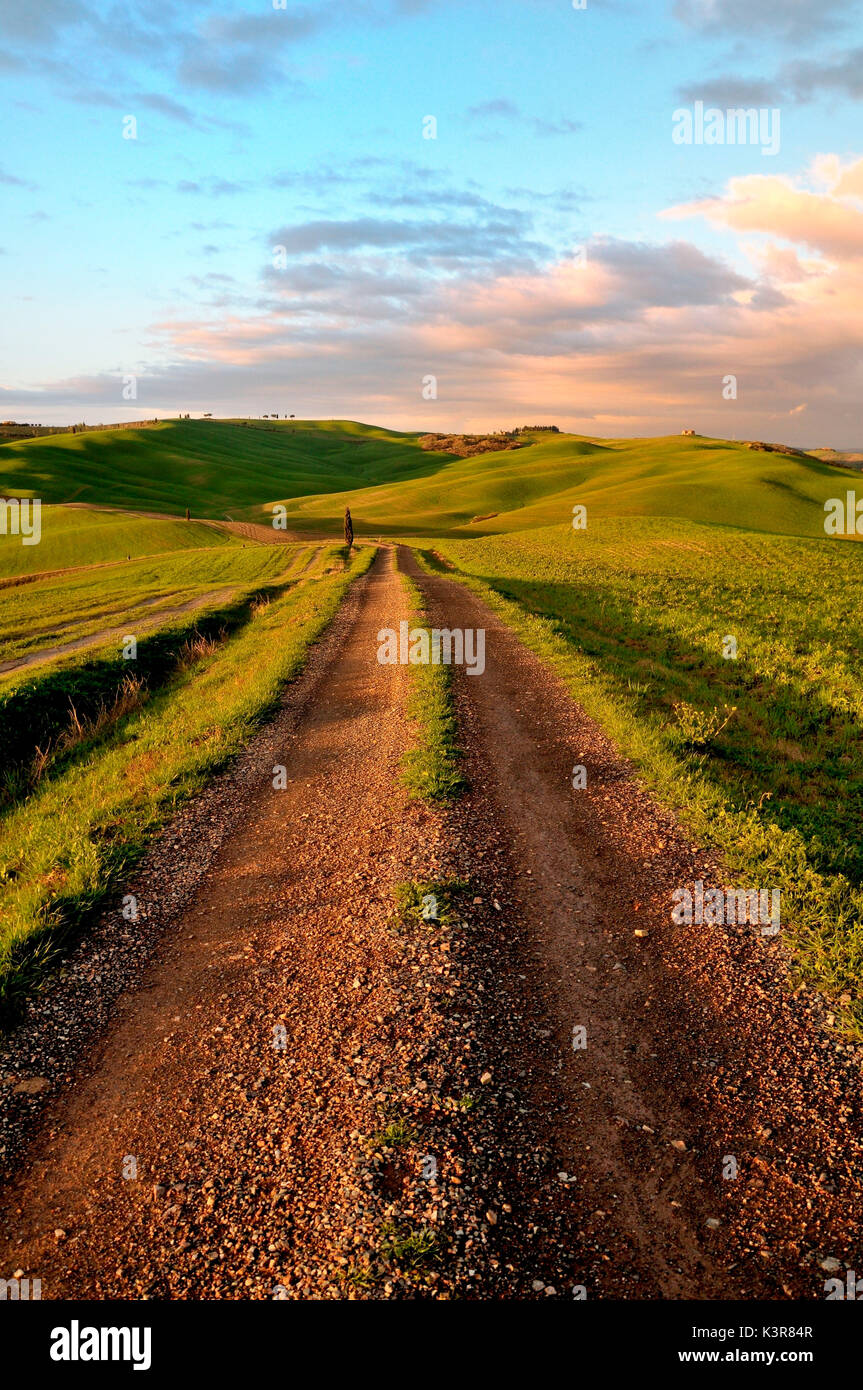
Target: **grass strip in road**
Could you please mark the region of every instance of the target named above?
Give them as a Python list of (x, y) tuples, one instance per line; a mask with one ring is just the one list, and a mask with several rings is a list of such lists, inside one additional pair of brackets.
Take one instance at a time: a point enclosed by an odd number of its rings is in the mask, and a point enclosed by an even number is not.
[[(716, 850), (724, 862), (728, 887), (780, 889), (783, 941), (790, 954), (792, 981), (806, 981), (831, 999), (844, 1026), (855, 1038), (863, 1039), (863, 889), (842, 872), (828, 872), (813, 861), (813, 851), (798, 827), (786, 828), (767, 818), (757, 802), (736, 806), (723, 788), (708, 780), (698, 757), (682, 758), (668, 729), (641, 710), (636, 691), (626, 697), (599, 659), (579, 649), (575, 639), (561, 635), (559, 620), (533, 613), (476, 574), (447, 568), (429, 551), (413, 550), (425, 572), (443, 575), (470, 588), (558, 676), (576, 701), (608, 734), (622, 754), (631, 761), (657, 800), (671, 807), (694, 840)], [(445, 560), (458, 563), (457, 548), (440, 541)]]
[[(402, 780), (411, 796), (439, 804), (446, 804), (455, 800), (466, 785), (460, 764), (457, 721), (453, 709), (451, 668), (445, 663), (411, 665), (411, 689), (407, 711), (416, 728), (416, 741), (403, 757)], [(401, 577), (411, 603), (411, 619), (414, 627), (430, 630), (424, 620), (426, 616), (421, 591), (403, 571)]]
[(65, 941), (91, 919), (178, 808), (245, 747), (261, 724), (277, 709), (285, 685), (301, 671), (310, 644), (321, 635), (334, 616), (351, 582), (369, 567), (375, 551), (370, 547), (359, 550), (349, 569), (294, 588), (257, 609), (237, 635), (187, 667), (144, 705), (119, 720), (102, 741), (81, 750), (57, 776), (40, 785), (26, 803), (10, 812), (0, 831), (0, 1018), (10, 1019), (23, 999), (53, 965)]

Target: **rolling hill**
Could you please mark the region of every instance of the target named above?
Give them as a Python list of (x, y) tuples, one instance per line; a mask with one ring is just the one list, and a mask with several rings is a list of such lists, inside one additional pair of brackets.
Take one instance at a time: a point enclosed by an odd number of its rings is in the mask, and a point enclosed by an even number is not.
[(237, 538), (215, 526), (198, 522), (138, 515), (121, 510), (111, 511), (72, 505), (43, 507), (40, 544), (23, 546), (18, 536), (0, 534), (0, 579), (82, 566), (101, 565), (172, 552), (187, 551), (239, 545)]
[(350, 506), (357, 534), (471, 536), (523, 530), (567, 522), (575, 502), (587, 505), (588, 518), (669, 517), (788, 535), (824, 536), (824, 501), (844, 494), (850, 474), (809, 456), (757, 451), (742, 443), (676, 436), (654, 439), (592, 440), (573, 435), (537, 436), (522, 449), (461, 459), (433, 453), (424, 457), (436, 460), (435, 471), (329, 494), (306, 497), (283, 497), (290, 529), (338, 525), (345, 505)]
[(17, 441), (0, 446), (0, 490), (8, 495), (37, 496), (50, 503), (83, 503), (182, 515), (188, 506), (193, 516), (216, 518), (254, 508), (269, 499), (343, 490), (389, 481), (403, 472), (428, 471), (434, 466), (416, 445), (415, 438), (351, 422), (177, 421), (129, 430), (98, 430)]
[(147, 429), (107, 430), (18, 441), (0, 446), (0, 489), (9, 495), (38, 496), (48, 503), (71, 503), (182, 515), (188, 505), (193, 516), (271, 521), (273, 503), (283, 503), (291, 532), (338, 534), (346, 504), (351, 507), (356, 534), (467, 537), (565, 523), (575, 502), (586, 504), (589, 517), (663, 516), (787, 535), (823, 536), (824, 502), (847, 489), (850, 473), (813, 456), (752, 449), (745, 444), (699, 437), (603, 440), (563, 434), (523, 435), (521, 448), (464, 458), (422, 449), (418, 434), (405, 434), (348, 421), (183, 421), (166, 421)]

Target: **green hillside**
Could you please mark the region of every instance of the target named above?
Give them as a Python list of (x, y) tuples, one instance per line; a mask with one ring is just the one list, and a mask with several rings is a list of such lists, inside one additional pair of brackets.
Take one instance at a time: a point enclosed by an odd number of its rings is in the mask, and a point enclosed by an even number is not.
[(824, 536), (824, 500), (843, 495), (851, 475), (812, 458), (749, 449), (745, 444), (677, 436), (655, 439), (590, 441), (577, 436), (555, 435), (516, 450), (461, 459), (432, 455), (438, 464), (435, 473), (332, 495), (285, 500), (291, 529), (335, 524), (349, 503), (357, 533), (396, 535), (408, 528), (410, 535), (482, 535), (558, 524), (571, 517), (573, 504), (582, 502), (588, 508), (588, 520), (605, 517), (666, 516), (790, 535)]
[(350, 505), (357, 534), (468, 536), (565, 523), (575, 502), (587, 505), (588, 523), (602, 517), (665, 516), (788, 535), (823, 536), (823, 502), (853, 484), (853, 475), (814, 457), (750, 449), (744, 444), (698, 437), (598, 441), (567, 434), (523, 436), (522, 448), (464, 458), (422, 450), (417, 434), (404, 434), (346, 421), (166, 421), (152, 427), (49, 436), (0, 445), (0, 490), (12, 495), (35, 495), (47, 502), (76, 502), (182, 515), (187, 505), (197, 517), (271, 520), (274, 502), (286, 505), (290, 530), (339, 533), (345, 506)]
[(238, 545), (236, 537), (216, 527), (199, 523), (130, 515), (120, 511), (105, 511), (74, 507), (43, 506), (41, 516), (41, 539), (38, 545), (23, 545), (19, 536), (0, 534), (0, 578), (86, 565), (103, 564), (170, 552)]
[(42, 501), (88, 503), (183, 515), (188, 506), (193, 516), (217, 518), (255, 508), (266, 500), (311, 493), (338, 491), (388, 481), (403, 472), (427, 471), (434, 466), (415, 444), (415, 438), (351, 422), (167, 421), (146, 428), (92, 431), (17, 441), (0, 446), (0, 494), (41, 497)]

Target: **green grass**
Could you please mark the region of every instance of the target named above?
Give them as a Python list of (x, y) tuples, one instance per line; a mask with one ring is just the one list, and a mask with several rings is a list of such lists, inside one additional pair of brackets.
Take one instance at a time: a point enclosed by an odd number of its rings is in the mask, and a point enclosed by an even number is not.
[(814, 458), (765, 453), (730, 441), (679, 437), (602, 441), (567, 435), (539, 436), (524, 448), (463, 459), (424, 453), (429, 467), (415, 475), (399, 472), (395, 477), (330, 495), (285, 498), (290, 528), (335, 527), (348, 504), (359, 536), (477, 536), (570, 523), (574, 504), (586, 505), (589, 530), (610, 517), (665, 516), (772, 533), (824, 537), (824, 501), (844, 494), (852, 475)]
[[(588, 507), (588, 526), (605, 517), (665, 515), (759, 531), (823, 536), (823, 501), (842, 494), (853, 476), (816, 458), (760, 452), (730, 441), (674, 436), (659, 439), (599, 440), (565, 434), (525, 436), (525, 448), (461, 459), (420, 449), (417, 434), (404, 434), (346, 421), (310, 422), (167, 421), (148, 428), (50, 436), (0, 445), (0, 491), (55, 502), (72, 501), (181, 514), (188, 505), (194, 517), (248, 517), (271, 523), (273, 502), (287, 506), (289, 528), (327, 534), (340, 533), (345, 505), (350, 505), (357, 535), (479, 535), (566, 522), (576, 502)], [(474, 524), (474, 516), (498, 515)]]
[[(455, 920), (456, 912), (455, 901), (456, 895), (465, 893), (469, 886), (464, 880), (451, 878), (446, 880), (412, 881), (396, 885), (394, 894), (397, 910), (397, 920), (401, 926), (420, 926), (449, 925)], [(424, 915), (433, 908), (434, 915)]]
[(435, 1231), (428, 1227), (414, 1229), (391, 1222), (382, 1226), (380, 1251), (385, 1261), (399, 1271), (409, 1276), (426, 1268), (435, 1261), (437, 1253), (437, 1239)]
[[(411, 689), (407, 707), (408, 716), (413, 722), (415, 730), (414, 742), (402, 758), (402, 781), (412, 796), (437, 804), (446, 804), (455, 800), (466, 785), (461, 771), (458, 741), (458, 727), (452, 703), (452, 669), (444, 663), (410, 666)], [(402, 579), (412, 602), (411, 627), (423, 627), (422, 597), (417, 587), (405, 574)]]
[(412, 1120), (408, 1116), (398, 1115), (391, 1119), (378, 1131), (369, 1137), (369, 1145), (372, 1150), (405, 1148), (413, 1144), (418, 1137), (418, 1131)]
[[(696, 837), (720, 850), (735, 884), (782, 888), (784, 933), (801, 974), (833, 995), (851, 994), (854, 1025), (863, 1033), (863, 757), (861, 665), (863, 618), (857, 597), (863, 573), (863, 551), (849, 544), (759, 535), (683, 522), (620, 520), (577, 535), (565, 527), (474, 542), (443, 540), (437, 548), (538, 654), (552, 665), (587, 711), (602, 723), (661, 799), (675, 806)], [(737, 638), (737, 660), (723, 658), (723, 641)]]
[[(119, 626), (135, 634), (137, 621), (151, 623), (164, 614), (167, 622), (172, 612), (190, 600), (228, 589), (238, 593), (291, 577), (313, 556), (313, 546), (300, 544), (272, 546), (254, 545), (171, 552), (101, 570), (85, 570), (32, 581), (0, 593), (0, 663)], [(19, 672), (0, 677), (2, 685), (21, 678)]]
[[(250, 512), (270, 525), (273, 511), (260, 517), (261, 503), (307, 494), (343, 490), (390, 480), (406, 471), (435, 467), (411, 437), (351, 422), (305, 422), (167, 421), (144, 429), (110, 430), (50, 436), (0, 445), (0, 494), (38, 497), (49, 503), (77, 502), (183, 515), (188, 506), (194, 517), (235, 518)], [(342, 506), (336, 530), (341, 531)]]
[[(41, 539), (38, 545), (25, 546), (19, 536), (0, 534), (0, 578), (89, 565), (111, 565), (140, 557), (193, 549), (217, 549), (222, 553), (243, 547), (241, 541), (231, 533), (197, 522), (131, 516), (125, 513), (75, 507), (43, 506), (41, 512)], [(16, 493), (16, 475), (5, 468), (5, 446), (0, 451), (0, 492)], [(60, 436), (72, 439), (78, 436)]]
[(85, 745), (58, 772), (42, 781), (23, 806), (12, 810), (0, 826), (0, 883), (5, 888), (0, 913), (0, 1010), (9, 1016), (55, 960), (62, 945), (120, 885), (149, 842), (179, 806), (244, 747), (264, 719), (276, 709), (284, 684), (299, 671), (309, 645), (332, 618), (351, 579), (368, 567), (373, 553), (370, 547), (355, 555), (350, 571), (333, 573), (296, 587), (258, 609), (239, 633), (182, 671), (144, 705), (112, 725), (103, 739)]
[[(227, 597), (140, 632), (134, 661), (123, 658), (120, 640), (97, 645), (8, 674), (0, 689), (0, 741), (4, 754), (0, 777), (0, 811), (27, 794), (41, 778), (74, 748), (87, 740), (95, 727), (102, 731), (128, 702), (134, 685), (138, 704), (150, 698), (202, 644), (219, 643), (240, 629), (264, 604), (281, 595), (289, 583), (298, 581), (281, 574), (276, 581), (225, 592)], [(319, 547), (322, 564), (331, 559), (336, 569), (343, 566), (343, 556), (336, 546)], [(305, 549), (297, 547), (299, 553), (287, 576), (299, 568), (299, 578), (304, 580), (316, 566), (304, 567)], [(131, 621), (123, 628), (136, 631)]]

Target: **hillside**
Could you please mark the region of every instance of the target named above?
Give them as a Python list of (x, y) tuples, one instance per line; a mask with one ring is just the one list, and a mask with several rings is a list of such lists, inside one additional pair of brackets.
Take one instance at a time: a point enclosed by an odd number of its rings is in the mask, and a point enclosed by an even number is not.
[(740, 443), (698, 437), (598, 440), (566, 434), (523, 436), (520, 449), (463, 458), (422, 448), (419, 434), (403, 434), (348, 421), (167, 421), (144, 429), (110, 430), (19, 441), (0, 446), (0, 492), (40, 496), (46, 503), (71, 502), (182, 515), (188, 505), (193, 516), (270, 521), (274, 502), (285, 504), (291, 532), (339, 533), (345, 506), (350, 505), (357, 534), (465, 536), (534, 528), (566, 522), (576, 501), (587, 506), (589, 522), (604, 517), (665, 516), (789, 535), (823, 536), (823, 501), (844, 492), (849, 474), (814, 456), (766, 452)]
[(134, 515), (125, 512), (75, 506), (47, 506), (42, 508), (40, 544), (24, 546), (17, 536), (0, 534), (0, 578), (83, 566), (109, 564), (150, 555), (239, 545), (237, 538), (215, 526), (183, 520)]
[(188, 506), (195, 517), (223, 518), (226, 513), (252, 509), (269, 499), (343, 490), (390, 480), (402, 471), (427, 472), (434, 469), (433, 457), (419, 451), (415, 438), (350, 422), (182, 421), (125, 430), (100, 430), (15, 441), (0, 446), (0, 493), (39, 496), (47, 503), (87, 503), (183, 515)]
[(345, 505), (350, 505), (357, 534), (470, 536), (534, 528), (566, 522), (575, 502), (587, 505), (588, 517), (665, 516), (782, 534), (823, 536), (824, 500), (844, 494), (848, 473), (813, 458), (752, 450), (742, 443), (675, 436), (655, 439), (591, 440), (570, 434), (541, 437), (519, 450), (469, 458), (429, 455), (439, 461), (431, 476), (413, 476), (332, 495), (284, 499), (291, 529), (337, 524)]

